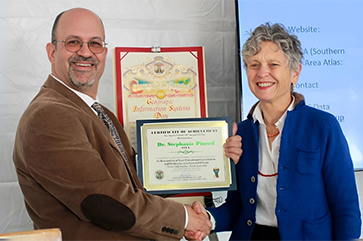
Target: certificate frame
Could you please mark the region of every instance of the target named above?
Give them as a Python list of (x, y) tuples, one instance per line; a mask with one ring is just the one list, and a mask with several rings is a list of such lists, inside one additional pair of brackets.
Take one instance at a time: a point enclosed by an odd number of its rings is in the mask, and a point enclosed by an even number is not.
[(136, 120), (138, 145), (137, 166), (137, 172), (139, 177), (146, 192), (154, 194), (173, 194), (196, 193), (216, 191), (235, 190), (236, 186), (235, 163), (224, 155), (224, 150), (223, 145), (228, 137), (232, 135), (232, 117), (211, 117), (209, 118), (189, 118)]
[(154, 51), (149, 47), (115, 47), (113, 56), (114, 66), (115, 102), (117, 117), (124, 128), (127, 135), (133, 148), (137, 151), (136, 120), (141, 119), (153, 119), (190, 118), (208, 117), (205, 71), (204, 56), (204, 48), (201, 46), (191, 46), (189, 47), (160, 47), (158, 51)]

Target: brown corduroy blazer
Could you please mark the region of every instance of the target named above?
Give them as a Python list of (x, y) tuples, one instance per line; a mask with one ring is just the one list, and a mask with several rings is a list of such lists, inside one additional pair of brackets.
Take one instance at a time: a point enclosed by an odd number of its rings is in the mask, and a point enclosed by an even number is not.
[(23, 193), (26, 207), (36, 229), (47, 228), (61, 228), (63, 240), (141, 240), (145, 239), (166, 240), (178, 240), (182, 239), (185, 222), (185, 212), (182, 204), (174, 201), (151, 195), (145, 192), (135, 170), (135, 154), (121, 125), (114, 114), (109, 109), (103, 108), (113, 121), (118, 131), (130, 162), (131, 167), (129, 172), (121, 154), (108, 130), (88, 105), (73, 92), (50, 76), (37, 95), (29, 105), (20, 120), (15, 141), (13, 158), (17, 173), (19, 183)]

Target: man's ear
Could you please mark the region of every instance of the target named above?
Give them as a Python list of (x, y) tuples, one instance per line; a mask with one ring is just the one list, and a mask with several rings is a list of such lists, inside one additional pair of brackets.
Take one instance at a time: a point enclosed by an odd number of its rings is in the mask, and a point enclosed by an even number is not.
[(46, 45), (46, 49), (49, 61), (53, 64), (54, 64), (55, 60), (55, 54), (56, 50), (55, 49), (55, 45), (51, 43), (49, 43)]

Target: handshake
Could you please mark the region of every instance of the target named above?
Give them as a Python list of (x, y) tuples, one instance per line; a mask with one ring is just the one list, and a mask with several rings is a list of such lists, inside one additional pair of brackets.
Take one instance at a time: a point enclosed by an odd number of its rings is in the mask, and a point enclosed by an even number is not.
[(193, 206), (187, 205), (184, 206), (186, 207), (188, 214), (188, 223), (186, 228), (184, 232), (184, 237), (188, 240), (196, 240), (201, 241), (210, 233), (212, 226), (209, 215), (201, 203), (197, 201), (196, 201), (191, 205)]

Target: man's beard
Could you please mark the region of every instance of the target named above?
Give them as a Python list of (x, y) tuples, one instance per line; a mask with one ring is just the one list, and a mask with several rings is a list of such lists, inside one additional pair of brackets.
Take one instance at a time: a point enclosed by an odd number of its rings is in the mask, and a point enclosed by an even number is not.
[[(80, 90), (84, 90), (88, 89), (94, 84), (96, 80), (98, 64), (99, 64), (98, 60), (91, 58), (92, 57), (87, 58), (80, 56), (75, 56), (77, 57), (73, 57), (68, 60), (68, 63), (70, 67), (68, 71), (68, 75), (71, 82), (76, 88)], [(72, 69), (72, 62), (76, 62), (77, 61), (85, 61), (90, 62), (95, 65), (95, 70), (92, 74), (88, 71), (81, 71)], [(85, 80), (84, 77), (88, 77)]]

